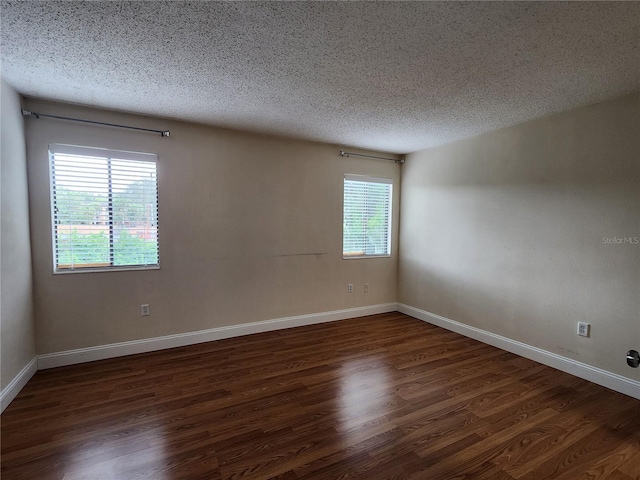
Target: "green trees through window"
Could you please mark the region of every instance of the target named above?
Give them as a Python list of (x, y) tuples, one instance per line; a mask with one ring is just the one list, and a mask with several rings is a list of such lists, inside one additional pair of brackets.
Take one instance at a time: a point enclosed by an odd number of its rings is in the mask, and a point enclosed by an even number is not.
[(343, 225), (343, 254), (344, 258), (375, 256), (386, 256), (390, 254), (391, 232), (391, 201), (392, 187), (391, 180), (387, 179), (350, 175), (345, 175), (344, 186)]
[[(93, 269), (157, 266), (159, 262), (157, 230), (157, 177), (155, 155), (124, 152), (104, 152), (98, 149), (55, 145), (50, 153), (52, 189), (52, 215), (54, 227), (54, 259), (56, 271), (83, 269)], [(117, 153), (119, 157), (134, 156), (134, 159), (112, 158), (104, 153)], [(141, 155), (144, 160), (138, 160)]]

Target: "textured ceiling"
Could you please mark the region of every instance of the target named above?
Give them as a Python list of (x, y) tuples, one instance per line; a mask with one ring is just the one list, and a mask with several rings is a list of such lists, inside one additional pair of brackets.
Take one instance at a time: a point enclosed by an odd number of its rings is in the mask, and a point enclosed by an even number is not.
[(2, 76), (25, 95), (216, 125), (400, 153), (410, 152), (640, 89), (639, 45), (640, 2), (547, 2), (291, 2), (198, 2), (52, 1), (2, 2), (1, 20)]

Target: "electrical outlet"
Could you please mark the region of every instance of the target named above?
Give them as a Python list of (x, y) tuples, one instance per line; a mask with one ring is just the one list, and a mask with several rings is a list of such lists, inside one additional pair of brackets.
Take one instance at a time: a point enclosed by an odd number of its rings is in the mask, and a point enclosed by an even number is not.
[(353, 284), (348, 284), (348, 293), (351, 293), (349, 294), (353, 293)]
[(577, 334), (578, 336), (589, 337), (590, 335), (590, 324), (588, 323), (582, 322), (578, 322), (577, 330)]
[(363, 289), (364, 293), (368, 293), (369, 289), (369, 284), (365, 283), (363, 287)]
[(150, 314), (150, 309), (149, 304), (142, 304), (141, 307), (141, 316), (149, 316)]

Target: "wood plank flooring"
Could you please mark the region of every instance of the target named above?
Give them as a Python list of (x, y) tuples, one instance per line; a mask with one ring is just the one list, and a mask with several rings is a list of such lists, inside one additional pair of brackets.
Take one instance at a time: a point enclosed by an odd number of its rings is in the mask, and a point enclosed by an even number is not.
[(397, 313), (392, 313), (279, 331), (38, 372), (1, 416), (1, 480), (249, 479), (524, 479), (598, 479), (619, 480), (640, 479), (640, 401), (459, 335)]

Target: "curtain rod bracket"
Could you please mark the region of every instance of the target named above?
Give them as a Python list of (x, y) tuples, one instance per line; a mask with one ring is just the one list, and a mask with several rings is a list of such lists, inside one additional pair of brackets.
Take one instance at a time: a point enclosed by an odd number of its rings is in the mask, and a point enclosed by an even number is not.
[(39, 115), (39, 114), (23, 109), (21, 111), (23, 116), (35, 116), (36, 118), (40, 118)]

